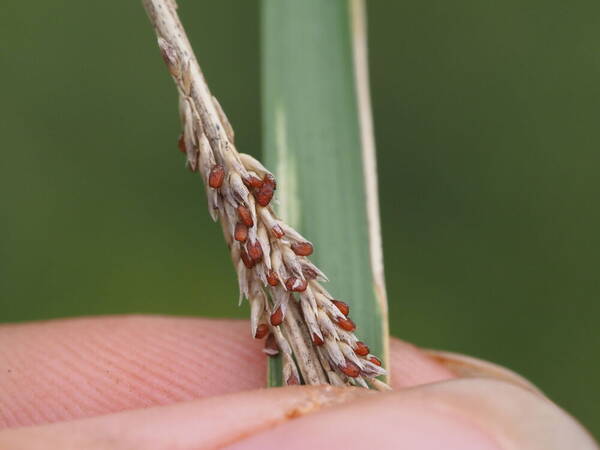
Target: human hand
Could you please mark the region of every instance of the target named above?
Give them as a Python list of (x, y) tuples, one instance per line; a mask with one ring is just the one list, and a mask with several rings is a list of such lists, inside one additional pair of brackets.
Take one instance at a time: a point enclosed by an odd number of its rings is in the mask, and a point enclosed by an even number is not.
[(461, 355), (424, 351), (395, 339), (391, 343), (391, 375), (394, 392), (376, 393), (365, 390), (307, 386), (263, 390), (267, 368), (259, 343), (249, 337), (246, 322), (237, 321), (137, 316), (76, 319), (0, 326), (0, 430), (0, 449), (174, 449), (230, 447), (236, 448), (335, 449), (371, 448), (438, 449), (598, 449), (590, 435), (572, 418), (521, 377), (495, 365)]

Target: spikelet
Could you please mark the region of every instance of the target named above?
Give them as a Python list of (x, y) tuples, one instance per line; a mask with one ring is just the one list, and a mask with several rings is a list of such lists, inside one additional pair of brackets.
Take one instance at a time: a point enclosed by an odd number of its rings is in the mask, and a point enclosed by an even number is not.
[(283, 362), (283, 378), (286, 384), (315, 384), (352, 385), (385, 390), (390, 387), (375, 378), (386, 373), (380, 362), (354, 334), (356, 326), (349, 316), (349, 305), (334, 298), (320, 284), (328, 279), (308, 258), (315, 250), (313, 244), (278, 217), (271, 205), (277, 185), (274, 175), (252, 156), (238, 152), (234, 145), (234, 132), (220, 104), (210, 93), (179, 20), (173, 0), (143, 0), (157, 33), (160, 51), (179, 92), (179, 105), (183, 131), (178, 144), (189, 169), (200, 174), (205, 186), (210, 216), (220, 221), (239, 281), (240, 299), (247, 298), (251, 308), (251, 336), (257, 339), (266, 338), (264, 352), (271, 357), (281, 357)]

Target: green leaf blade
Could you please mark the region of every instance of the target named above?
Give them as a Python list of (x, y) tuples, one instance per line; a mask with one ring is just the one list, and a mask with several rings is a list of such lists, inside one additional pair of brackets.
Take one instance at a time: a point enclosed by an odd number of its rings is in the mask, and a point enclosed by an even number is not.
[[(325, 286), (333, 296), (347, 302), (351, 307), (351, 314), (357, 325), (357, 336), (370, 346), (372, 353), (385, 358), (387, 331), (387, 310), (376, 294), (371, 258), (362, 148), (353, 46), (353, 14), (357, 13), (351, 2), (340, 0), (326, 1), (264, 0), (262, 12), (264, 158), (266, 165), (274, 171), (279, 183), (277, 192), (278, 210), (283, 219), (314, 243), (315, 251), (310, 259), (327, 274), (330, 280)], [(280, 384), (280, 380), (271, 378), (270, 384)]]

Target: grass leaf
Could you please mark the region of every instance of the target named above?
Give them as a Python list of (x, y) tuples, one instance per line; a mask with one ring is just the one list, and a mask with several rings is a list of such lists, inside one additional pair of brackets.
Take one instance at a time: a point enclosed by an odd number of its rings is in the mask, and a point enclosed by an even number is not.
[[(266, 165), (274, 171), (279, 182), (277, 194), (280, 203), (277, 208), (281, 217), (315, 244), (315, 252), (311, 259), (330, 277), (326, 287), (332, 294), (350, 304), (352, 317), (357, 324), (357, 336), (370, 346), (372, 353), (379, 355), (387, 362), (387, 306), (382, 271), (375, 167), (366, 61), (366, 42), (363, 2), (356, 0), (262, 0), (262, 70), (264, 157)], [(269, 385), (281, 385), (279, 360), (272, 358)]]

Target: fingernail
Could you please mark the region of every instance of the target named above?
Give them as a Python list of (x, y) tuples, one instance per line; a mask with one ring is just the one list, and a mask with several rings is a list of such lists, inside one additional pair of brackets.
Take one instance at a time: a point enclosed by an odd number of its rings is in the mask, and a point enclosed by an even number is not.
[(546, 397), (535, 385), (520, 375), (504, 367), (476, 358), (454, 353), (434, 350), (423, 349), (422, 351), (427, 355), (459, 377), (464, 378), (470, 378), (477, 377), (490, 378), (511, 383), (537, 394)]

